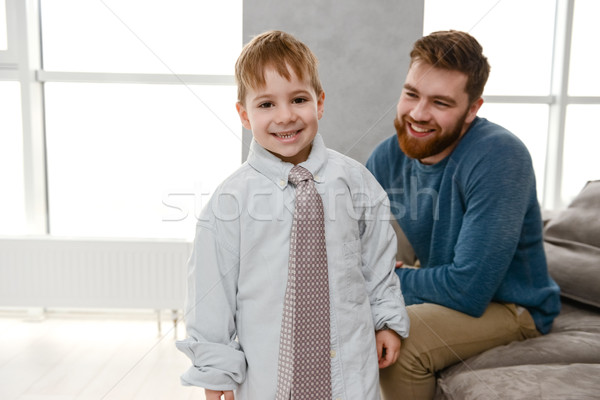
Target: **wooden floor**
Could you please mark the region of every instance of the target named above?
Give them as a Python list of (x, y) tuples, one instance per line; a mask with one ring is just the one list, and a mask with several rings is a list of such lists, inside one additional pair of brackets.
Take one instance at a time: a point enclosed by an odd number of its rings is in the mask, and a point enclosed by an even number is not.
[(119, 313), (47, 312), (43, 317), (30, 315), (24, 310), (0, 310), (0, 400), (167, 400), (204, 399), (203, 389), (180, 385), (179, 375), (190, 366), (190, 360), (175, 348), (175, 336), (182, 339), (185, 327), (180, 323), (176, 329), (166, 318), (162, 325), (162, 335), (158, 335), (157, 316), (150, 312)]

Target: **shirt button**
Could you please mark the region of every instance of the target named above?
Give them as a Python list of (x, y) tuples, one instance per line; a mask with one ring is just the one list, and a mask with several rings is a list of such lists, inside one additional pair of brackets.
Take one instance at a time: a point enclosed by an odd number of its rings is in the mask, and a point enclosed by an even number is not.
[(319, 175), (315, 175), (314, 178), (317, 182), (320, 178), (320, 176)]
[(286, 183), (285, 180), (281, 179), (279, 183), (281, 187), (285, 186)]
[(336, 356), (336, 352), (335, 350), (331, 350), (330, 353), (330, 357), (333, 358)]

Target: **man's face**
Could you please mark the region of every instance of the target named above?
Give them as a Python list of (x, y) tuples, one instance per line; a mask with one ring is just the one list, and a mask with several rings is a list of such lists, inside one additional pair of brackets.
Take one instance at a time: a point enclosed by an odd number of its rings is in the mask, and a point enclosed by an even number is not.
[(419, 160), (425, 164), (434, 164), (442, 160), (452, 152), (474, 118), (483, 101), (479, 99), (470, 105), (466, 90), (467, 76), (460, 72), (436, 68), (426, 63), (416, 61), (410, 66), (397, 108), (397, 114), (394, 124), (396, 128), (401, 149), (408, 156)]
[(244, 128), (251, 130), (256, 141), (264, 148), (284, 161), (296, 164), (306, 161), (310, 153), (312, 142), (318, 131), (318, 120), (322, 117), (324, 106), (324, 93), (317, 95), (308, 79), (300, 80), (292, 69), (288, 69), (291, 77), (289, 81), (272, 68), (265, 68), (265, 85), (261, 88), (249, 88), (245, 101), (245, 106), (238, 102), (237, 109)]

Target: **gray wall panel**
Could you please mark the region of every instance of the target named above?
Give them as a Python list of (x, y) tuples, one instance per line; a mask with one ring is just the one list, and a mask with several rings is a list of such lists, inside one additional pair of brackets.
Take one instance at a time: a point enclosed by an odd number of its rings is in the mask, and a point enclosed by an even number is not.
[[(423, 21), (423, 1), (407, 0), (367, 2), (363, 0), (332, 1), (321, 1), (311, 0), (291, 3), (286, 1), (262, 0), (244, 0), (243, 31), (245, 44), (254, 36), (269, 29), (280, 29), (293, 34), (308, 45), (318, 57), (320, 64), (319, 72), (326, 95), (324, 116), (320, 122), (320, 130), (327, 146), (364, 163), (377, 143), (394, 133), (393, 122), (396, 105), (408, 66), (408, 53), (414, 41), (422, 35)], [(252, 133), (245, 130), (243, 156), (245, 160)]]

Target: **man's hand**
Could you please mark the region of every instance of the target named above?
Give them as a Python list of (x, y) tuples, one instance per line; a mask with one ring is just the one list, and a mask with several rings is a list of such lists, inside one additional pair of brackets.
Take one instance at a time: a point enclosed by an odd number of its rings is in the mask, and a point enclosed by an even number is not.
[(221, 400), (221, 396), (223, 395), (224, 396), (224, 400), (234, 400), (234, 396), (233, 391), (216, 391), (208, 389), (205, 389), (205, 394), (206, 400)]
[(376, 344), (379, 364), (379, 368), (385, 368), (395, 363), (399, 356), (401, 344), (401, 337), (393, 330), (385, 329), (387, 330), (376, 331)]

